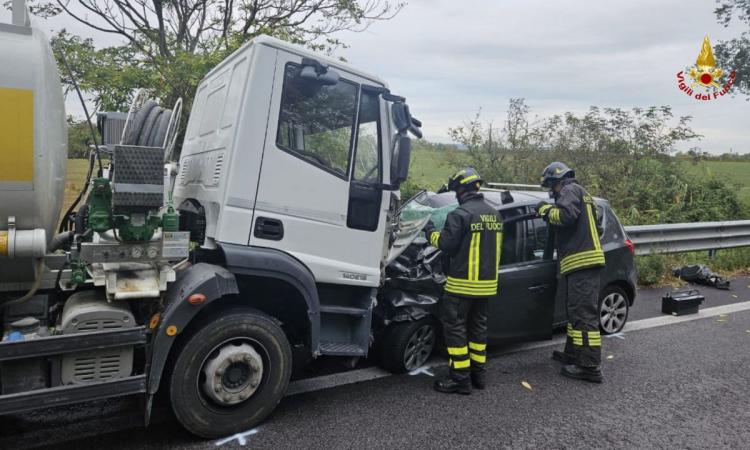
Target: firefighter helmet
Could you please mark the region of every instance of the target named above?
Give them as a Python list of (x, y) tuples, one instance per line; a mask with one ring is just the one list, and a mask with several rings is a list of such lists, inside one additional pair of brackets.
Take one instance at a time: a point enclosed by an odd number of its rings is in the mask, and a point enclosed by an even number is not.
[(474, 169), (469, 167), (470, 168), (463, 169), (450, 176), (448, 182), (448, 190), (453, 191), (457, 191), (459, 188), (464, 187), (474, 188), (478, 189), (479, 185), (484, 182), (478, 172)]
[(541, 179), (541, 186), (546, 188), (551, 189), (554, 184), (565, 178), (571, 178), (575, 177), (575, 171), (562, 162), (557, 162), (557, 161), (548, 165), (543, 171)]

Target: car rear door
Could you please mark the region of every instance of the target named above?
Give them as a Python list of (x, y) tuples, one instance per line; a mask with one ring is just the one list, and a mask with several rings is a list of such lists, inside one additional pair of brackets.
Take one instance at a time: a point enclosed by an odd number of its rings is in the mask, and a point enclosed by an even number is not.
[(552, 331), (552, 327), (556, 285), (556, 263), (553, 257), (553, 246), (550, 240), (547, 225), (543, 220), (535, 218), (526, 207), (500, 211), (505, 222), (499, 281), (498, 295), (490, 300), (488, 323), (488, 332), (490, 340), (497, 341), (516, 339), (529, 339), (550, 337)]

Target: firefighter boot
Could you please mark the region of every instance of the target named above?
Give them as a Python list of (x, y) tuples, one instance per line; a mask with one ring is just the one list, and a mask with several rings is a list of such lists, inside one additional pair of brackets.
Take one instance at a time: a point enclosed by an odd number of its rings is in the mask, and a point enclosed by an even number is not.
[(566, 377), (576, 379), (598, 383), (602, 383), (603, 378), (600, 366), (586, 367), (570, 364), (562, 367), (561, 374)]
[(473, 388), (480, 390), (484, 390), (486, 387), (486, 382), (485, 373), (482, 369), (482, 371), (472, 371), (470, 376), (471, 380), (471, 384)]
[(444, 379), (435, 381), (434, 388), (437, 391), (445, 393), (458, 393), (463, 395), (467, 395), (471, 394), (471, 387), (470, 383), (468, 379), (460, 381), (457, 381), (450, 377)]

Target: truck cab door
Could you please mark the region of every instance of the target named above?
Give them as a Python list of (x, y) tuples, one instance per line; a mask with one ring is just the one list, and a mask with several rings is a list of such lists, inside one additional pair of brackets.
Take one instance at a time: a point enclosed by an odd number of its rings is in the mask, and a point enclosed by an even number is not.
[(265, 144), (249, 245), (274, 248), (295, 256), (311, 270), (317, 282), (375, 287), (379, 284), (389, 198), (382, 188), (384, 160), (389, 122), (384, 102), (377, 93), (362, 89), (362, 85), (377, 85), (378, 82), (340, 68), (329, 67), (339, 75), (336, 82), (314, 83), (300, 75), (310, 60), (279, 48)]
[(548, 225), (541, 219), (530, 217), (526, 208), (517, 208), (509, 210), (501, 211), (505, 222), (504, 228), (498, 294), (490, 300), (488, 322), (488, 334), (491, 341), (543, 338), (550, 337), (552, 330), (556, 283), (556, 262), (553, 258), (552, 243), (548, 236)]

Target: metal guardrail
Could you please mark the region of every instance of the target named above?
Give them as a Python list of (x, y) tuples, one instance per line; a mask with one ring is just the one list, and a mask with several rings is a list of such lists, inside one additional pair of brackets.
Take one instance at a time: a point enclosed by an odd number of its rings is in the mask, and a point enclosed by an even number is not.
[(750, 219), (740, 221), (708, 222), (630, 226), (624, 227), (628, 236), (635, 246), (636, 255), (643, 255), (665, 253), (675, 253), (692, 251), (711, 250), (750, 246)]

